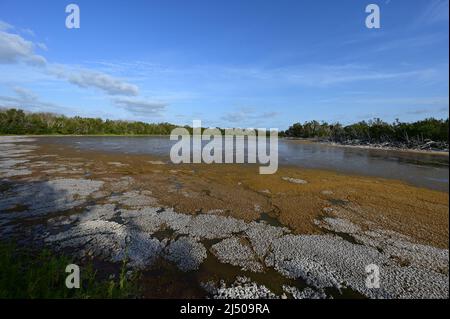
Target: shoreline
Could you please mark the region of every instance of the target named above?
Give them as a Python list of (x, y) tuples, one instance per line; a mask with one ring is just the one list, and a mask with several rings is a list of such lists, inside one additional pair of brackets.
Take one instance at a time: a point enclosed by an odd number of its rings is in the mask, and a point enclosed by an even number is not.
[(297, 142), (308, 144), (319, 144), (331, 146), (336, 147), (348, 148), (359, 149), (373, 150), (386, 151), (393, 151), (405, 153), (424, 154), (442, 156), (449, 157), (449, 151), (427, 150), (423, 150), (411, 148), (386, 147), (382, 147), (374, 145), (367, 145), (361, 144), (353, 145), (343, 144), (335, 142), (325, 141), (321, 141), (313, 139), (301, 138), (281, 138), (285, 140)]
[(152, 134), (24, 134), (20, 135), (16, 134), (0, 134), (0, 137), (167, 137), (165, 136), (170, 137), (170, 135)]

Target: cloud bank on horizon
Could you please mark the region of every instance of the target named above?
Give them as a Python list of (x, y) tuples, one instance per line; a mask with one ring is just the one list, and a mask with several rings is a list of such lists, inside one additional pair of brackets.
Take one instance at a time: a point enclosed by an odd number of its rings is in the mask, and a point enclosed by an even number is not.
[(77, 1), (81, 11), (81, 29), (65, 28), (65, 5), (45, 0), (34, 2), (5, 0), (0, 3), (0, 107), (21, 107), (26, 110), (105, 118), (191, 124), (193, 119), (201, 119), (207, 126), (274, 127), (284, 129), (295, 121), (316, 120), (351, 122), (372, 118), (414, 120), (426, 117), (447, 117), (449, 104), (448, 0), (419, 0), (409, 3), (406, 11), (404, 3), (392, 1), (380, 2), (382, 28), (375, 30), (365, 28), (365, 5), (362, 1), (337, 3), (323, 0), (314, 3), (286, 0), (274, 2), (210, 1), (195, 0), (187, 4), (181, 1), (136, 1), (131, 4), (103, 1)]

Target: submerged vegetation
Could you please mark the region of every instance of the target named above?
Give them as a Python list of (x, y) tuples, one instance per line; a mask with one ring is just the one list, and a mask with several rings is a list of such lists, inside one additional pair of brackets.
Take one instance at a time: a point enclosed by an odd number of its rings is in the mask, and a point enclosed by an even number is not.
[(136, 278), (127, 277), (126, 272), (126, 264), (124, 261), (116, 279), (104, 278), (99, 278), (98, 274), (91, 263), (81, 268), (80, 275), (80, 289), (68, 289), (65, 284), (66, 277), (70, 274), (65, 272), (66, 266), (74, 262), (69, 257), (61, 255), (60, 256), (54, 255), (48, 250), (44, 250), (40, 252), (35, 252), (29, 248), (19, 247), (13, 244), (0, 242), (0, 299), (11, 298), (25, 298), (29, 299), (42, 298), (122, 298), (135, 297), (138, 291), (136, 283)]

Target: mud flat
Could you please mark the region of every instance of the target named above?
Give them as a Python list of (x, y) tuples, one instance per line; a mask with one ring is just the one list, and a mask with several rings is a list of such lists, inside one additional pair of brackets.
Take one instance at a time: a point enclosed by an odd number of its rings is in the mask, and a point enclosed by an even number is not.
[[(38, 138), (0, 137), (0, 238), (39, 248), (46, 246), (53, 250), (72, 254), (82, 262), (91, 258), (115, 265), (127, 258), (129, 270), (147, 274), (142, 284), (151, 281), (153, 290), (167, 278), (158, 279), (152, 270), (163, 268), (175, 291), (186, 279), (199, 289), (190, 297), (233, 298), (335, 298), (346, 297), (389, 298), (449, 298), (448, 252), (448, 193), (409, 186), (405, 183), (375, 178), (342, 175), (327, 171), (283, 168), (275, 175), (263, 176), (257, 174), (257, 167), (228, 165), (172, 165), (161, 159), (135, 155), (120, 155), (83, 151), (57, 145), (39, 143)], [(367, 288), (365, 266), (376, 264), (380, 270), (380, 289)]]

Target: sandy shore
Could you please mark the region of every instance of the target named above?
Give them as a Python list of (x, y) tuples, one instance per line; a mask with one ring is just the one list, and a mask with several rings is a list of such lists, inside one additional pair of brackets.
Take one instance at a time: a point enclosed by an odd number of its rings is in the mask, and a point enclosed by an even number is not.
[[(306, 298), (350, 297), (391, 298), (423, 297), (448, 298), (448, 193), (409, 186), (402, 182), (377, 178), (344, 175), (327, 171), (282, 167), (275, 175), (259, 175), (257, 165), (174, 165), (155, 157), (82, 151), (65, 146), (40, 144), (37, 137), (0, 137), (0, 238), (49, 247), (57, 251), (70, 251), (81, 260), (96, 258), (105, 262), (118, 263), (128, 254), (131, 269), (145, 272), (144, 282), (149, 288), (144, 297), (207, 297)], [(376, 264), (381, 268), (382, 284), (380, 289), (368, 289), (365, 285), (365, 265)], [(186, 288), (187, 295), (180, 295), (180, 289)]]

